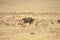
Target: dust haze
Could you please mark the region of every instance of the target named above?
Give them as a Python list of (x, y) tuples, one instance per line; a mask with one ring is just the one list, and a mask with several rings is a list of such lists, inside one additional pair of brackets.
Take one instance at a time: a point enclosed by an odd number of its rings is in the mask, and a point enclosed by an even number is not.
[(54, 12), (58, 11), (59, 13), (60, 9), (60, 0), (0, 0), (0, 11), (3, 12), (24, 12), (22, 11), (27, 12), (27, 11), (30, 12), (32, 11), (33, 12), (37, 12), (44, 11), (42, 12), (47, 11), (54, 11)]
[(0, 0), (0, 40), (60, 40), (60, 0)]

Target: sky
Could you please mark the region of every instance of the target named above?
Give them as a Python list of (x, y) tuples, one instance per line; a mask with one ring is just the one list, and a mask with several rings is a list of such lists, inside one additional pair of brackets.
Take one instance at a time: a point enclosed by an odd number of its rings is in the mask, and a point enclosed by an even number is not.
[(60, 0), (0, 0), (0, 12), (28, 12), (26, 11), (30, 12), (34, 12), (47, 11), (60, 11)]

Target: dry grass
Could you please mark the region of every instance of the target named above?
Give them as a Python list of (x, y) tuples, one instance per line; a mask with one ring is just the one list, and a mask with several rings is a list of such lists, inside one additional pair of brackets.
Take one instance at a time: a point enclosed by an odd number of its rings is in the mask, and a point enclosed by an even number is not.
[[(0, 40), (60, 40), (60, 22), (57, 21), (60, 20), (59, 16), (60, 18), (60, 13), (36, 13), (30, 12), (28, 13), (0, 13)], [(34, 20), (31, 25), (29, 23), (25, 23), (21, 20), (24, 18), (27, 18), (30, 17), (34, 19)]]

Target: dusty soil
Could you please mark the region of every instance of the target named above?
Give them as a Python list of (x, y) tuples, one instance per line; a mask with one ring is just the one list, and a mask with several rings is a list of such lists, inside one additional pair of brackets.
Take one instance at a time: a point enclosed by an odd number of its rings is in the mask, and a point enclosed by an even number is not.
[[(0, 13), (0, 40), (60, 40), (60, 13)], [(35, 20), (30, 24), (28, 22), (26, 23), (22, 22), (25, 21), (21, 19), (25, 18), (29, 18), (30, 17)]]

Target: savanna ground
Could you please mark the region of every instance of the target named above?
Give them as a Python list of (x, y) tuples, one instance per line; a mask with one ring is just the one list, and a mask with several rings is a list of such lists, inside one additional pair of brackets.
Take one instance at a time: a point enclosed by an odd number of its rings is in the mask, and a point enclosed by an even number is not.
[[(60, 13), (36, 13), (31, 12), (27, 13), (0, 13), (0, 40), (60, 40)], [(25, 21), (21, 19), (25, 18), (29, 18), (29, 17), (35, 20), (30, 24), (29, 23), (25, 23), (22, 21)]]

